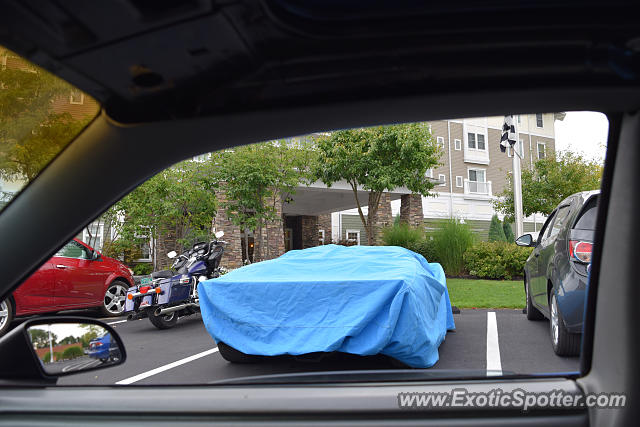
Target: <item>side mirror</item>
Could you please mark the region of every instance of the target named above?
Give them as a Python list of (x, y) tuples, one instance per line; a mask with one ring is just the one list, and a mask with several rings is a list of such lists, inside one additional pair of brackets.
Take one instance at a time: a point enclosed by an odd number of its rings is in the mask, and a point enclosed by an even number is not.
[(216, 239), (219, 239), (224, 236), (224, 231), (217, 231), (215, 234)]
[(0, 378), (28, 380), (37, 380), (54, 383), (58, 377), (121, 365), (126, 359), (126, 353), (122, 341), (114, 329), (104, 323), (94, 319), (77, 317), (44, 317), (26, 321), (0, 339)]
[(169, 258), (172, 259), (176, 257), (177, 255), (178, 254), (174, 251), (172, 251), (167, 254), (168, 259)]
[(535, 247), (535, 243), (531, 234), (525, 234), (517, 238), (515, 242), (518, 246), (531, 247)]
[(95, 261), (93, 260), (98, 260), (100, 257), (100, 253), (98, 251), (94, 250), (93, 250), (91, 254), (90, 260)]

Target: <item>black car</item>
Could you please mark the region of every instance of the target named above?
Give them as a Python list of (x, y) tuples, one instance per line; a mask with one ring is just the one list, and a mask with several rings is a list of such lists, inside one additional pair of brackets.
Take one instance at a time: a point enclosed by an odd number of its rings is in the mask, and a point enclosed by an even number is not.
[(579, 354), (583, 321), (588, 272), (588, 266), (591, 261), (599, 191), (575, 193), (563, 200), (548, 218), (535, 241), (528, 233), (522, 236), (515, 242), (522, 246), (535, 247), (525, 264), (524, 279), (527, 318), (531, 320), (550, 319), (551, 339), (554, 351), (561, 356), (571, 356)]

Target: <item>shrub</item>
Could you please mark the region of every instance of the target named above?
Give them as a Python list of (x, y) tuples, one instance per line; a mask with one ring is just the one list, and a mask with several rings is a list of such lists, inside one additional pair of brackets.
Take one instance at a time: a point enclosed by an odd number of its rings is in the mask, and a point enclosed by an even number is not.
[(69, 347), (64, 350), (62, 354), (62, 358), (65, 359), (74, 359), (78, 357), (83, 357), (84, 353), (81, 347), (77, 346), (72, 346), (74, 347)]
[[(52, 353), (48, 352), (44, 355), (43, 360), (44, 363), (49, 363), (51, 360), (51, 354)], [(54, 357), (55, 361), (61, 360), (62, 358), (62, 353), (58, 352), (54, 352)]]
[(411, 243), (407, 246), (407, 249), (411, 250), (423, 256), (428, 262), (433, 263), (441, 263), (437, 255), (432, 242), (427, 240), (422, 240), (417, 242)]
[(505, 221), (504, 223), (503, 221), (503, 228), (506, 240), (506, 241), (511, 243), (515, 242), (515, 237), (510, 224)]
[(504, 279), (509, 280), (517, 276), (522, 276), (525, 262), (531, 252), (531, 248), (521, 247), (514, 244), (502, 242), (482, 242), (475, 245), (466, 252), (464, 256), (464, 260), (465, 266), (469, 274), (479, 278), (496, 279)]
[(147, 275), (152, 273), (153, 269), (153, 267), (151, 263), (141, 263), (139, 264), (138, 264), (133, 267), (134, 275)]
[(489, 230), (488, 237), (488, 242), (505, 242), (506, 238), (502, 224), (498, 217), (494, 214), (492, 217)]
[(464, 270), (464, 254), (467, 250), (474, 242), (474, 235), (469, 226), (456, 219), (448, 219), (442, 223), (438, 229), (431, 235), (432, 239), (429, 243), (431, 244), (433, 251), (446, 273), (450, 275), (461, 275)]
[(385, 245), (390, 246), (399, 246), (408, 248), (408, 246), (424, 240), (424, 233), (418, 228), (411, 227), (405, 223), (399, 223), (398, 225), (394, 224), (393, 226), (387, 227), (382, 230), (382, 239)]

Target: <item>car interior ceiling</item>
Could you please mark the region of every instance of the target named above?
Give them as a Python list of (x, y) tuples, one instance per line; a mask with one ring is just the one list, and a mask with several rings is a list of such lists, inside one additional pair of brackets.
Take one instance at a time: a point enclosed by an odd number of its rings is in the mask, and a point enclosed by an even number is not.
[[(626, 391), (631, 402), (640, 392), (636, 375), (640, 356), (635, 305), (639, 298), (635, 249), (640, 232), (635, 221), (640, 200), (636, 177), (640, 151), (638, 63), (635, 40), (640, 35), (634, 6), (615, 2), (604, 8), (601, 2), (564, 2), (533, 7), (510, 32), (497, 30), (519, 4), (496, 1), (493, 8), (460, 10), (426, 9), (419, 16), (430, 16), (435, 27), (425, 35), (410, 25), (400, 29), (403, 17), (389, 20), (374, 38), (366, 27), (352, 26), (345, 36), (345, 24), (326, 17), (300, 30), (291, 18), (313, 14), (308, 7), (292, 16), (291, 2), (233, 2), (223, 5), (197, 0), (186, 3), (194, 7), (180, 15), (171, 10), (159, 11), (149, 2), (132, 0), (121, 4), (141, 15), (127, 23), (118, 7), (107, 11), (77, 3), (64, 9), (53, 3), (40, 11), (33, 2), (2, 2), (0, 43), (59, 75), (103, 102), (104, 112), (4, 209), (0, 217), (0, 278), (0, 293), (6, 295), (85, 225), (144, 180), (181, 159), (226, 147), (316, 131), (367, 125), (504, 113), (505, 105), (515, 112), (594, 110), (609, 113), (610, 131), (598, 220), (583, 345), (582, 377), (576, 381), (584, 391)], [(612, 412), (592, 413), (591, 424), (633, 423), (637, 418), (637, 404)], [(563, 12), (564, 20), (542, 32), (534, 18), (549, 12)], [(460, 18), (466, 31), (455, 32), (438, 26), (436, 15)], [(69, 398), (79, 399), (81, 391), (68, 392), (50, 403), (71, 409)], [(460, 57), (473, 58), (481, 46), (486, 56), (470, 68)], [(189, 392), (191, 411), (205, 403)], [(541, 46), (541, 36), (549, 43), (538, 57), (529, 50)], [(317, 401), (336, 403), (338, 392), (330, 399), (325, 392)], [(15, 411), (27, 410), (27, 392)], [(291, 412), (305, 406), (299, 402), (285, 409)], [(264, 406), (243, 410), (268, 413)], [(162, 40), (152, 49), (144, 50), (152, 40)], [(200, 396), (225, 400), (214, 392)], [(346, 402), (331, 408), (349, 411)], [(46, 25), (44, 31), (32, 31), (36, 25)], [(372, 408), (360, 400), (360, 411)], [(296, 403), (295, 390), (287, 397)], [(120, 18), (123, 25), (108, 25)]]

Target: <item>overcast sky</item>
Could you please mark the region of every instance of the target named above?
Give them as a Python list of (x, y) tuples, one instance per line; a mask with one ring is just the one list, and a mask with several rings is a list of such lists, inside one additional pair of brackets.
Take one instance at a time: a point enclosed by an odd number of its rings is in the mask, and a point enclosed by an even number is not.
[(556, 150), (569, 150), (583, 153), (586, 157), (603, 162), (606, 150), (606, 146), (608, 127), (608, 121), (606, 116), (602, 113), (588, 112), (568, 112), (563, 121), (555, 120)]

